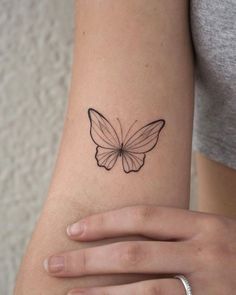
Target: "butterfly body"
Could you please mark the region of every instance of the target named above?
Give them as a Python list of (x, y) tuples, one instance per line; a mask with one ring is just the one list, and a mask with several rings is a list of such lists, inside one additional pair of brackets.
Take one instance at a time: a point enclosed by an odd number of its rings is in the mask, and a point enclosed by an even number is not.
[(114, 166), (118, 158), (121, 157), (123, 169), (125, 173), (138, 172), (143, 166), (145, 161), (146, 153), (152, 150), (156, 146), (161, 129), (165, 126), (165, 121), (161, 119), (152, 122), (139, 129), (135, 132), (131, 133), (131, 130), (134, 124), (129, 128), (124, 138), (123, 137), (123, 131), (119, 119), (117, 119), (120, 125), (120, 136), (118, 133), (108, 120), (100, 113), (94, 109), (90, 108), (88, 111), (88, 115), (90, 120), (90, 134), (93, 142), (97, 145), (95, 157), (99, 167), (103, 167), (107, 170), (111, 170)]
[(118, 155), (121, 157), (124, 152), (123, 145), (123, 143), (121, 143), (121, 146), (118, 151)]

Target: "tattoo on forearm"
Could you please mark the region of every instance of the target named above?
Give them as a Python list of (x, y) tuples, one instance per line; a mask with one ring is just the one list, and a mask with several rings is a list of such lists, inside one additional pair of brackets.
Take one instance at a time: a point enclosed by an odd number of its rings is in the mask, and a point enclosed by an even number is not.
[(103, 167), (107, 170), (111, 170), (114, 166), (118, 158), (121, 157), (123, 169), (125, 173), (138, 172), (143, 166), (145, 162), (146, 153), (152, 150), (157, 144), (160, 132), (165, 125), (165, 120), (161, 119), (152, 122), (134, 132), (131, 132), (136, 121), (129, 127), (125, 135), (124, 135), (122, 126), (120, 120), (117, 118), (120, 130), (120, 135), (107, 119), (100, 113), (92, 108), (87, 109), (90, 122), (90, 134), (93, 141), (97, 146), (96, 149), (95, 158), (99, 167)]

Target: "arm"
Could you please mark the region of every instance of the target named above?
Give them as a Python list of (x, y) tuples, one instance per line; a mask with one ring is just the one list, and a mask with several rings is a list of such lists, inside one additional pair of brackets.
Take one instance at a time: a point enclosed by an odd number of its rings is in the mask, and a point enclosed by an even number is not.
[(219, 214), (233, 218), (236, 218), (236, 197), (235, 199), (236, 191), (236, 171), (218, 162), (212, 160), (200, 153), (196, 151), (196, 159), (198, 178), (198, 210), (205, 212), (209, 212)]
[[(44, 208), (21, 267), (17, 281), (15, 294), (63, 294), (73, 286), (84, 286), (133, 281), (140, 276), (122, 275), (98, 276), (61, 280), (46, 276), (42, 266), (43, 260), (49, 255), (58, 251), (74, 249), (78, 247), (73, 241), (68, 241), (64, 229), (66, 225), (84, 216), (105, 210), (143, 203), (187, 208), (189, 200), (193, 91), (193, 66), (188, 17), (188, 1), (121, 1), (77, 1), (76, 10), (77, 29), (76, 30), (73, 72), (69, 102), (61, 146), (56, 167)], [(146, 155), (146, 162), (140, 171), (128, 174), (123, 172), (120, 161), (109, 171), (97, 166), (94, 156), (96, 147), (89, 134), (90, 124), (87, 113), (89, 106), (97, 109), (115, 125), (116, 117), (120, 119), (125, 129), (134, 121), (138, 119), (137, 128), (157, 119), (165, 119), (166, 124), (161, 133), (156, 147)], [(79, 248), (87, 245), (79, 244)]]

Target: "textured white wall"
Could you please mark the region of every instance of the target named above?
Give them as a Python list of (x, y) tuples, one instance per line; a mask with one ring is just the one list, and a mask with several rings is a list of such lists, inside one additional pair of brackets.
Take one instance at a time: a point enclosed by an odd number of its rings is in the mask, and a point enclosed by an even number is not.
[(63, 122), (63, 116), (66, 104), (72, 56), (73, 26), (73, 0), (0, 0), (1, 7), (0, 14), (0, 159), (0, 258), (0, 295), (12, 294), (15, 276), (27, 241), (31, 234), (45, 197), (54, 161)]
[(63, 122), (63, 116), (66, 103), (72, 55), (73, 17), (73, 0), (0, 0), (0, 140), (0, 239), (0, 295), (12, 294), (13, 281), (27, 240), (32, 230), (46, 194), (47, 189)]

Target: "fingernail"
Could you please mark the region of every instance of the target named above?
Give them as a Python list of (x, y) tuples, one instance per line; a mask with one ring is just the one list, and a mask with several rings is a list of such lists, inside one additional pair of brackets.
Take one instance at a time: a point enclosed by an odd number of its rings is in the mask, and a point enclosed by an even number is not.
[(44, 267), (47, 272), (52, 273), (56, 273), (62, 271), (64, 268), (64, 257), (62, 256), (53, 256), (49, 258), (44, 260)]
[(84, 227), (85, 227), (83, 223), (81, 222), (79, 223), (75, 223), (71, 225), (70, 224), (67, 228), (67, 234), (70, 236), (76, 236), (81, 235), (84, 231)]

